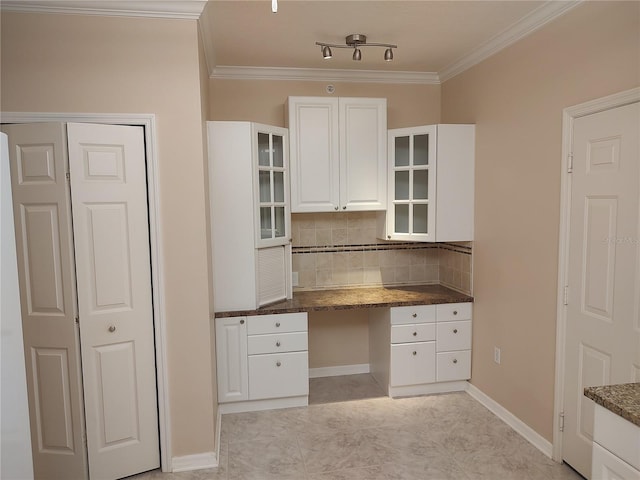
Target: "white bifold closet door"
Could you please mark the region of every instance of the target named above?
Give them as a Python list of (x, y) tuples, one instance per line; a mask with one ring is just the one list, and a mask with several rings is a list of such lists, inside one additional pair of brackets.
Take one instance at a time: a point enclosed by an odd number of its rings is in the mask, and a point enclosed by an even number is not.
[(144, 139), (142, 127), (83, 124), (30, 124), (6, 126), (10, 144), (22, 306), (35, 474), (37, 478), (72, 478), (115, 479), (159, 467), (158, 428)]

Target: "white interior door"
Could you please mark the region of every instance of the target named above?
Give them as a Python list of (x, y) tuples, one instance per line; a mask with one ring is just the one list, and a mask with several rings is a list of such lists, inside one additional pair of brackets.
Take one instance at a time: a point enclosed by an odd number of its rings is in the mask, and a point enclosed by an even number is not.
[(584, 387), (640, 381), (640, 225), (639, 214), (640, 192), (640, 104), (636, 103), (575, 119), (573, 134), (573, 171), (571, 179), (571, 197), (568, 278), (568, 302), (566, 313), (566, 327), (564, 401), (565, 426), (562, 445), (563, 459), (586, 477), (590, 479), (594, 404), (582, 394)]
[(148, 217), (146, 190), (146, 176), (143, 129), (139, 127), (69, 123), (68, 136), (78, 292), (78, 301), (85, 401), (89, 470), (91, 479), (113, 479), (156, 468), (159, 464), (158, 418), (156, 392)]
[(3, 130), (8, 134), (9, 143), (21, 307), (24, 339), (34, 472), (37, 479), (87, 478), (87, 458), (85, 445), (80, 353), (76, 320), (74, 261), (70, 199), (66, 176), (67, 168), (67, 148), (64, 124), (4, 125)]

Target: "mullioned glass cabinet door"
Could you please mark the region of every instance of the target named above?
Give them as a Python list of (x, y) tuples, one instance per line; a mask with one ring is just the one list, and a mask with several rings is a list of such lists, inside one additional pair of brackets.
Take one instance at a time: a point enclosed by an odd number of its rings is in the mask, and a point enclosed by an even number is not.
[(392, 240), (433, 241), (435, 222), (435, 173), (436, 168), (435, 155), (436, 131), (435, 126), (420, 127), (389, 130), (389, 182), (390, 201), (387, 212), (387, 238)]
[(286, 129), (255, 124), (253, 133), (255, 162), (254, 160), (254, 170), (256, 189), (256, 248), (287, 244), (290, 240), (290, 219), (288, 165), (287, 150), (288, 138)]

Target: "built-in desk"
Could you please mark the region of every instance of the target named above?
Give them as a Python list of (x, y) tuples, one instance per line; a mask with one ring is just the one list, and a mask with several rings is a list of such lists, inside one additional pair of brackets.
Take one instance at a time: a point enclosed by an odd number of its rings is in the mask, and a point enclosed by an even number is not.
[(348, 310), (365, 317), (361, 338), (368, 345), (367, 369), (390, 396), (401, 396), (463, 390), (471, 371), (471, 339), (472, 297), (440, 285), (353, 288), (294, 292), (293, 298), (256, 309), (215, 313), (218, 399), (222, 413), (306, 405), (308, 401), (309, 353), (309, 313), (324, 317), (328, 323), (334, 322), (341, 331), (348, 327), (348, 322), (340, 322)]

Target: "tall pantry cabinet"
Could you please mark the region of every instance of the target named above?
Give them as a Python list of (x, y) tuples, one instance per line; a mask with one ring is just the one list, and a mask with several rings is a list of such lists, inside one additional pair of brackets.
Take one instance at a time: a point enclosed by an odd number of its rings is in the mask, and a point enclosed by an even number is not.
[(283, 128), (248, 122), (208, 121), (209, 186), (214, 308), (216, 312), (256, 309), (260, 306), (288, 298), (292, 296), (288, 159), (288, 131)]

